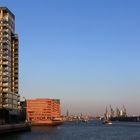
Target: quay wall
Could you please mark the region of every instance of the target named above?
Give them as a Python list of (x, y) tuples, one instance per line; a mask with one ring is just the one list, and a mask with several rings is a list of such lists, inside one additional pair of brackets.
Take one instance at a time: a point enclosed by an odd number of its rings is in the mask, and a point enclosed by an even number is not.
[(27, 131), (30, 131), (31, 129), (31, 125), (28, 123), (25, 123), (21, 124), (10, 124), (4, 125), (0, 125), (0, 134), (8, 133), (13, 132)]
[(119, 121), (132, 122), (140, 122), (140, 116), (129, 116), (125, 117), (112, 117), (111, 120), (114, 121)]

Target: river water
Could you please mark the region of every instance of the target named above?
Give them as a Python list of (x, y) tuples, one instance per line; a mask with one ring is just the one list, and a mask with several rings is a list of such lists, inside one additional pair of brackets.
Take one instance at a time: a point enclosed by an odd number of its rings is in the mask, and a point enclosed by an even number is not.
[(0, 140), (140, 140), (140, 123), (126, 122), (113, 122), (113, 124), (111, 125), (105, 125), (101, 123), (103, 122), (97, 121), (91, 121), (87, 122), (68, 122), (63, 124), (63, 125), (55, 127), (44, 127), (46, 126), (40, 127), (32, 127), (32, 128), (31, 132), (24, 132), (20, 133), (8, 134), (0, 136)]

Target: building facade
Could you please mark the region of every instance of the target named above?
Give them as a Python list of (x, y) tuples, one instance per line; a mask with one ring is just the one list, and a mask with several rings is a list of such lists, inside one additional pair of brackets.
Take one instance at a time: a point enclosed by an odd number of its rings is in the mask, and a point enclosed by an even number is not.
[(58, 99), (29, 99), (27, 100), (26, 101), (27, 106), (26, 108), (27, 114), (26, 112), (27, 116), (28, 117), (26, 117), (28, 121), (34, 122), (42, 120), (54, 120), (58, 118), (60, 118), (61, 113), (60, 108), (60, 100)]
[[(15, 32), (15, 17), (14, 15), (8, 8), (4, 7), (0, 7), (0, 115), (1, 113), (0, 118), (1, 120), (4, 119), (5, 113), (15, 117), (18, 115), (19, 106), (19, 102), (18, 83), (18, 36)], [(2, 121), (11, 121), (7, 119)]]

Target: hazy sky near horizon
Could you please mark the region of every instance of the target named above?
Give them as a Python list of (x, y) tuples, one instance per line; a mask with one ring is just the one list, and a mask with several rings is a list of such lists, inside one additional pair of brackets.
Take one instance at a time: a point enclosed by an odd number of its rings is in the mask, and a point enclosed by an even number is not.
[(65, 113), (67, 109), (72, 113), (102, 114), (106, 106), (111, 104), (114, 108), (117, 106), (121, 108), (124, 104), (125, 105), (129, 113), (140, 114), (140, 109), (139, 111), (140, 103), (139, 101), (140, 97), (140, 7), (140, 0), (22, 0), (0, 0), (0, 5), (8, 7), (16, 16), (16, 31), (19, 35), (20, 45), (20, 94), (28, 98), (36, 98), (40, 97), (45, 98), (57, 98), (61, 99), (62, 108), (62, 112)]

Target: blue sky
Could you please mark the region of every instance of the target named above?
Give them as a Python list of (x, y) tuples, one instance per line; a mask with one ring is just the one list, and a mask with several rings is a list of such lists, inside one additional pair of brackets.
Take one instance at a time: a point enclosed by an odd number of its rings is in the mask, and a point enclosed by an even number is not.
[(140, 114), (139, 108), (140, 88), (140, 9), (140, 0), (58, 0), (26, 0), (22, 1), (16, 0), (13, 1), (9, 0), (0, 0), (0, 6), (6, 6), (16, 15), (16, 31), (19, 35), (20, 43), (20, 94), (28, 98), (46, 97), (49, 98), (61, 98), (62, 110), (64, 114), (68, 108), (71, 113), (99, 114), (103, 114), (106, 106), (111, 104), (115, 109), (117, 105), (120, 109), (124, 104), (130, 114)]

